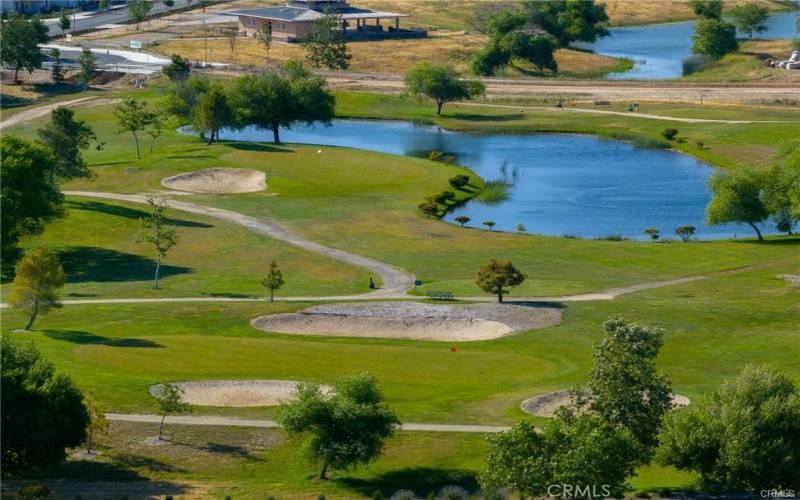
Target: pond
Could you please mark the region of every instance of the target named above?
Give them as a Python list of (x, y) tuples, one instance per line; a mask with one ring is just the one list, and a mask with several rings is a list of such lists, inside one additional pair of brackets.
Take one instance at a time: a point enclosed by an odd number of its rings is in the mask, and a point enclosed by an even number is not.
[[(682, 61), (691, 55), (692, 37), (695, 21), (616, 28), (609, 29), (611, 36), (605, 37), (592, 44), (583, 46), (591, 49), (600, 54), (623, 58), (629, 58), (635, 62), (634, 68), (626, 72), (609, 74), (608, 79), (635, 79), (646, 80), (678, 78), (682, 76)], [(796, 26), (797, 12), (786, 12), (771, 15), (767, 23), (767, 31), (754, 35), (758, 38), (769, 39), (784, 39), (796, 37)]]
[[(529, 233), (557, 236), (602, 237), (614, 234), (643, 240), (642, 230), (649, 227), (660, 228), (664, 237), (674, 237), (674, 228), (686, 224), (696, 225), (698, 238), (730, 238), (737, 232), (750, 236), (746, 228), (737, 226), (707, 226), (703, 225), (704, 209), (710, 198), (706, 183), (713, 169), (689, 156), (669, 151), (637, 147), (627, 142), (601, 139), (584, 135), (548, 134), (477, 134), (451, 131), (399, 121), (357, 120), (335, 120), (331, 126), (300, 127), (281, 131), (282, 140), (288, 143), (301, 143), (348, 147), (401, 155), (426, 156), (429, 151), (443, 151), (457, 156), (458, 163), (470, 168), (487, 181), (504, 177), (513, 183), (504, 201), (489, 204), (474, 200), (448, 213), (445, 219), (451, 222), (456, 216), (464, 215), (472, 218), (471, 226), (480, 226), (484, 220), (496, 221), (496, 230), (516, 231), (517, 224), (523, 224)], [(272, 133), (250, 127), (242, 130), (225, 130), (220, 134), (223, 139), (270, 142)]]

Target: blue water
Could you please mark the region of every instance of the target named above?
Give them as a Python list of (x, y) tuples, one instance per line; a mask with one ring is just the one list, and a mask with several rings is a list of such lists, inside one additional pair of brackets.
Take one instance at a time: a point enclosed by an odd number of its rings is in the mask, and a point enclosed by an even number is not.
[[(632, 59), (636, 64), (631, 71), (620, 73), (612, 73), (607, 76), (611, 79), (635, 79), (646, 80), (678, 78), (682, 76), (682, 61), (691, 55), (692, 37), (695, 21), (609, 29), (611, 36), (605, 37), (592, 44), (583, 46), (591, 49), (600, 54), (616, 57)], [(797, 37), (796, 22), (799, 12), (787, 12), (771, 15), (767, 23), (767, 31), (755, 34), (754, 38), (771, 39), (783, 39)], [(787, 53), (786, 58), (791, 54)]]
[[(660, 228), (664, 237), (674, 237), (674, 228), (686, 224), (696, 225), (699, 238), (730, 238), (737, 232), (750, 236), (748, 228), (737, 226), (707, 226), (703, 224), (704, 208), (710, 198), (706, 182), (713, 169), (691, 157), (674, 152), (636, 147), (629, 143), (580, 135), (548, 134), (503, 135), (456, 132), (398, 121), (352, 120), (337, 120), (330, 126), (303, 127), (281, 131), (282, 140), (288, 143), (302, 143), (349, 147), (401, 155), (417, 155), (434, 150), (457, 154), (459, 164), (467, 166), (487, 180), (501, 178), (503, 164), (508, 180), (515, 178), (508, 200), (490, 205), (473, 200), (445, 216), (448, 221), (459, 215), (471, 217), (473, 227), (488, 219), (497, 222), (496, 229), (514, 231), (521, 222), (530, 233), (559, 236), (600, 237), (615, 234), (643, 240), (642, 230), (649, 227)], [(223, 139), (270, 142), (272, 133), (250, 127), (240, 131), (226, 130), (220, 134)]]

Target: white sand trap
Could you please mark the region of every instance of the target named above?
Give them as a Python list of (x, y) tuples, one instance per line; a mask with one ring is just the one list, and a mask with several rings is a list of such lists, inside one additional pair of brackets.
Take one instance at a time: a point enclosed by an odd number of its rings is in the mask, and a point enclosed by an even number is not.
[(168, 189), (196, 193), (251, 193), (265, 190), (267, 186), (265, 173), (257, 170), (232, 168), (208, 168), (163, 178), (161, 184)]
[[(556, 412), (561, 407), (570, 404), (570, 396), (569, 391), (556, 391), (542, 394), (526, 399), (521, 403), (520, 408), (525, 412), (532, 415), (543, 417), (554, 417)], [(673, 408), (681, 408), (689, 405), (691, 401), (688, 397), (677, 394), (672, 394), (672, 400)]]
[(333, 304), (310, 307), (298, 313), (277, 314), (258, 317), (251, 322), (254, 327), (266, 331), (289, 334), (387, 338), (448, 341), (473, 341), (494, 339), (517, 332), (557, 325), (561, 320), (561, 311), (556, 308), (506, 304), (432, 304), (412, 302), (367, 302), (348, 304)]
[[(182, 401), (193, 405), (204, 406), (250, 407), (259, 406), (275, 406), (292, 399), (299, 382), (288, 380), (209, 380), (205, 381), (194, 381), (178, 382), (174, 384), (184, 391)], [(157, 398), (163, 391), (163, 384), (150, 386), (149, 393)], [(324, 391), (330, 391), (330, 386), (321, 386)]]

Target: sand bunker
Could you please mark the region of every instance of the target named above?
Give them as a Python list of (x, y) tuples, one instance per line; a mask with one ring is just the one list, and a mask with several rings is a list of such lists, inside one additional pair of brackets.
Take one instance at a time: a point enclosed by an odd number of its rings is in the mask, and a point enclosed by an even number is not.
[(161, 184), (168, 189), (198, 193), (250, 193), (266, 190), (266, 174), (256, 170), (232, 168), (208, 168), (172, 176), (162, 179)]
[[(206, 381), (196, 381), (176, 382), (175, 384), (184, 391), (182, 401), (193, 405), (208, 406), (249, 407), (258, 406), (275, 406), (292, 399), (299, 382), (288, 380), (210, 380)], [(149, 393), (157, 398), (163, 392), (163, 384), (150, 386)], [(330, 391), (330, 387), (322, 386), (323, 391)]]
[(496, 304), (483, 304), (449, 305), (408, 302), (367, 302), (350, 304), (331, 304), (311, 307), (298, 313), (278, 314), (264, 316), (254, 319), (250, 324), (259, 329), (272, 332), (306, 335), (395, 338), (402, 339), (452, 341), (470, 341), (494, 339), (521, 331), (556, 325), (561, 321), (561, 311), (557, 308), (528, 305)]
[[(526, 399), (521, 403), (520, 408), (525, 412), (532, 415), (543, 417), (554, 417), (556, 412), (561, 406), (567, 406), (570, 402), (570, 396), (569, 391), (554, 391)], [(691, 402), (689, 398), (685, 396), (677, 394), (672, 394), (672, 402), (674, 408), (678, 408), (688, 406)]]

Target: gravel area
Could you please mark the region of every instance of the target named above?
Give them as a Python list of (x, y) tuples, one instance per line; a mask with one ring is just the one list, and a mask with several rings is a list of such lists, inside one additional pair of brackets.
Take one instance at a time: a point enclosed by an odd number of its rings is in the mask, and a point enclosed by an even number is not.
[(198, 193), (248, 193), (266, 190), (266, 174), (257, 170), (230, 168), (208, 168), (172, 176), (162, 179), (161, 184), (168, 189)]
[(310, 307), (298, 313), (277, 314), (258, 317), (250, 323), (258, 329), (274, 332), (307, 335), (396, 338), (423, 340), (460, 341), (489, 340), (522, 331), (556, 325), (561, 321), (561, 311), (557, 308), (532, 305), (483, 303), (479, 304), (437, 304), (406, 302), (366, 302), (347, 304), (329, 304)]
[[(300, 382), (288, 380), (208, 380), (204, 381), (189, 381), (173, 383), (184, 391), (182, 399), (185, 403), (201, 406), (253, 407), (258, 406), (275, 406), (294, 397), (295, 391)], [(157, 384), (149, 388), (149, 393), (157, 398), (163, 390), (163, 384)], [(323, 390), (330, 391), (330, 386), (322, 386)]]
[[(570, 402), (570, 396), (569, 391), (564, 390), (562, 391), (556, 391), (542, 394), (526, 399), (521, 403), (520, 408), (525, 412), (532, 415), (543, 417), (554, 417), (556, 412), (561, 406), (567, 406)], [(689, 405), (691, 401), (688, 397), (678, 394), (672, 394), (672, 402), (674, 408), (681, 408)]]

